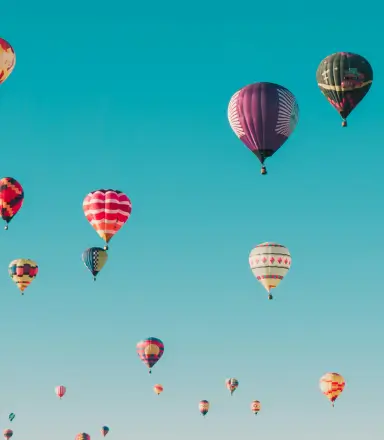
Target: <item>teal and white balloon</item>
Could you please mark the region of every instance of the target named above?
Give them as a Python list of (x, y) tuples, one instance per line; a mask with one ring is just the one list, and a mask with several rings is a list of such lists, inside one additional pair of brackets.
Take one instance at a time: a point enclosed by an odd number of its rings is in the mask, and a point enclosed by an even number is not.
[(82, 255), (82, 258), (85, 265), (92, 274), (94, 276), (94, 280), (96, 280), (96, 277), (106, 263), (108, 257), (107, 252), (103, 249), (99, 247), (93, 247), (85, 250)]

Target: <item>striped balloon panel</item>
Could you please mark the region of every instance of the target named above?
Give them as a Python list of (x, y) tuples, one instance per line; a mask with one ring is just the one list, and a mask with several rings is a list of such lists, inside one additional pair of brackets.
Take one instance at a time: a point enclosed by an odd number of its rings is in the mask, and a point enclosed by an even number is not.
[(24, 192), (22, 186), (14, 179), (10, 177), (0, 179), (0, 202), (1, 216), (8, 224), (20, 209), (23, 203), (24, 197)]
[(120, 191), (108, 189), (109, 190), (102, 189), (90, 193), (86, 196), (83, 202), (83, 209), (86, 217), (92, 226), (103, 240), (108, 243), (113, 236), (117, 233), (128, 219), (131, 213), (132, 208), (130, 199), (125, 194)]
[(258, 401), (256, 400), (251, 403), (251, 411), (255, 414), (257, 414), (261, 409), (261, 403)]
[(250, 267), (254, 275), (257, 279), (269, 293), (272, 288), (278, 287), (278, 285), (285, 276), (291, 266), (291, 257), (289, 251), (285, 246), (275, 243), (266, 242), (255, 247), (250, 253), (249, 260)]
[(16, 284), (19, 289), (23, 292), (29, 285), (36, 276), (38, 272), (38, 268), (37, 264), (33, 261), (28, 259), (18, 259), (11, 262), (9, 266), (8, 271), (10, 276)]
[(164, 352), (164, 344), (160, 339), (156, 338), (148, 338), (148, 339), (141, 341), (137, 344), (137, 353), (141, 360), (150, 368), (154, 366), (162, 356)]
[(345, 386), (345, 380), (340, 374), (336, 373), (326, 373), (320, 380), (319, 385), (322, 392), (331, 402), (334, 402), (342, 392)]
[(10, 44), (4, 39), (0, 38), (0, 84), (2, 84), (9, 76), (12, 72), (15, 66), (16, 60), (16, 56), (14, 50)]
[(103, 249), (98, 247), (95, 247), (87, 249), (83, 252), (82, 258), (85, 265), (95, 277), (96, 277), (105, 264), (107, 260), (108, 256), (107, 252)]
[(85, 433), (80, 433), (76, 435), (75, 440), (90, 440), (90, 435)]
[(203, 400), (199, 402), (199, 410), (201, 414), (205, 416), (208, 413), (210, 406), (209, 402), (207, 400)]
[(55, 389), (55, 391), (58, 397), (62, 398), (66, 392), (66, 387), (64, 386), (57, 386)]

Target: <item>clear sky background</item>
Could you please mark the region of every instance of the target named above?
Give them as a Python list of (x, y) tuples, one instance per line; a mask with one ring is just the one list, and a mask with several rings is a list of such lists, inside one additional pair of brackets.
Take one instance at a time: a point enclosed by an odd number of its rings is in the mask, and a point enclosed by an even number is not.
[[(12, 76), (0, 87), (1, 176), (13, 176), (25, 189), (25, 203), (7, 231), (0, 231), (0, 332), (1, 338), (0, 389), (1, 429), (13, 428), (15, 440), (67, 440), (84, 431), (97, 440), (102, 424), (110, 426), (109, 439), (176, 440), (252, 438), (300, 440), (382, 438), (383, 384), (383, 166), (382, 114), (384, 65), (379, 10), (353, 1), (340, 6), (337, 13), (330, 5), (295, 2), (171, 2), (75, 1), (57, 2), (23, 0), (2, 2), (0, 20), (0, 34), (14, 46), (18, 60)], [(276, 82), (288, 88), (298, 99), (301, 117), (293, 135), (268, 163), (268, 176), (260, 176), (260, 163), (233, 133), (227, 119), (227, 105), (233, 93), (247, 84), (262, 81)], [(343, 130), (338, 113), (329, 105), (317, 87), (315, 75), (319, 61), (335, 51), (352, 51), (367, 57), (375, 72), (371, 91), (348, 119), (349, 127)], [(82, 202), (87, 193), (98, 188), (113, 188), (123, 190), (132, 200), (132, 216), (111, 242), (108, 261), (95, 284), (80, 257), (85, 248), (103, 244), (83, 215)], [(274, 294), (272, 303), (249, 269), (248, 254), (255, 245), (274, 240), (290, 248), (293, 267)], [(15, 258), (32, 258), (39, 263), (39, 275), (22, 297), (7, 273), (8, 263)], [(151, 335), (164, 340), (165, 354), (150, 376), (136, 354), (136, 342)], [(329, 370), (343, 374), (348, 384), (334, 409), (318, 389), (318, 379)], [(241, 385), (231, 398), (223, 382), (228, 377), (237, 377)], [(201, 398), (211, 401), (211, 409), (204, 421), (197, 409)], [(257, 418), (250, 411), (250, 402), (258, 398), (264, 407)], [(54, 394), (55, 385), (67, 385), (67, 394), (61, 402)], [(164, 385), (164, 393), (158, 398), (151, 389), (156, 382)], [(13, 423), (8, 422), (9, 411), (17, 414)]]

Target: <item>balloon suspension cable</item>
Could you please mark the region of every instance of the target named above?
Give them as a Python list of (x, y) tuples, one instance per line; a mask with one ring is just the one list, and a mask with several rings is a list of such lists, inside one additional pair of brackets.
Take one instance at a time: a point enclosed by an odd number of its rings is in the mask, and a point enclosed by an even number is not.
[(341, 123), (342, 127), (347, 127), (347, 120), (345, 119), (343, 119), (342, 124)]
[(272, 294), (269, 293), (268, 296), (268, 300), (272, 300), (273, 298)]
[(265, 166), (263, 165), (261, 169), (261, 174), (263, 175), (267, 175), (267, 170)]

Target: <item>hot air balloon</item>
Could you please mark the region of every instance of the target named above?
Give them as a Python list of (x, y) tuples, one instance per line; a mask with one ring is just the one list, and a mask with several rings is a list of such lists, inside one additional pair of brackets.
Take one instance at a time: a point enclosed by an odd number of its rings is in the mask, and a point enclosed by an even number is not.
[(76, 435), (75, 440), (90, 440), (91, 438), (89, 434), (84, 433), (80, 433)]
[(258, 400), (254, 400), (253, 402), (252, 400), (251, 406), (251, 410), (256, 416), (258, 413), (261, 409), (261, 404)]
[(9, 419), (11, 423), (14, 419), (15, 417), (15, 414), (14, 413), (10, 413), (9, 415)]
[(339, 52), (328, 56), (321, 62), (317, 70), (316, 77), (319, 88), (328, 101), (337, 111), (343, 119), (342, 124), (343, 128), (347, 126), (347, 117), (362, 100), (370, 89), (373, 79), (373, 69), (367, 60), (363, 57), (359, 55), (347, 52)]
[(109, 427), (105, 426), (104, 425), (101, 429), (101, 433), (104, 437), (108, 434), (109, 430)]
[(233, 395), (233, 393), (238, 387), (239, 383), (237, 379), (233, 378), (230, 378), (226, 380), (226, 386), (229, 391), (230, 391), (231, 395)]
[(205, 417), (208, 412), (210, 407), (210, 403), (206, 400), (201, 400), (199, 403), (199, 410), (201, 414)]
[(9, 229), (8, 228), (8, 224), (18, 212), (22, 206), (24, 199), (24, 192), (22, 186), (13, 178), (9, 177), (5, 177), (0, 180), (0, 201), (1, 215), (2, 219), (6, 222), (5, 230)]
[(38, 271), (37, 263), (32, 260), (28, 259), (17, 259), (12, 261), (9, 265), (8, 270), (9, 275), (16, 284), (23, 296), (25, 290), (30, 284), (37, 275)]
[(0, 38), (0, 85), (9, 77), (13, 70), (15, 66), (16, 60), (16, 56), (14, 50), (10, 44), (4, 39)]
[(87, 195), (83, 202), (83, 207), (84, 213), (87, 219), (98, 234), (107, 244), (103, 249), (108, 250), (108, 244), (111, 239), (121, 228), (131, 215), (131, 200), (123, 193), (121, 191), (109, 189), (101, 189), (92, 192)]
[(149, 373), (151, 373), (151, 368), (159, 361), (162, 356), (164, 352), (164, 346), (163, 342), (159, 339), (151, 337), (137, 343), (137, 353), (141, 360), (146, 364), (149, 369)]
[(9, 440), (13, 435), (13, 431), (9, 429), (5, 429), (3, 432), (4, 438), (7, 440)]
[(274, 299), (270, 292), (272, 288), (276, 288), (291, 267), (291, 257), (287, 248), (279, 244), (266, 242), (256, 246), (251, 252), (249, 256), (249, 261), (250, 267), (254, 275), (267, 291), (268, 293), (268, 299)]
[(85, 265), (94, 277), (94, 281), (96, 281), (96, 277), (106, 263), (108, 257), (107, 252), (103, 249), (99, 247), (93, 247), (85, 250), (82, 255), (82, 258)]
[(55, 387), (55, 392), (56, 394), (60, 399), (65, 395), (66, 391), (66, 387), (62, 385)]
[(334, 403), (344, 389), (345, 385), (345, 380), (340, 374), (336, 373), (327, 373), (320, 378), (319, 384), (321, 392), (329, 399), (334, 407)]
[(153, 389), (156, 394), (159, 395), (163, 392), (163, 386), (159, 384), (156, 384)]
[(264, 164), (266, 159), (270, 157), (284, 144), (295, 128), (298, 122), (299, 114), (299, 108), (295, 97), (289, 90), (282, 86), (276, 84), (265, 82), (261, 82), (246, 86), (234, 94), (231, 99), (228, 108), (228, 117), (231, 128), (237, 136), (257, 157), (262, 165), (261, 174), (267, 174), (266, 168)]

